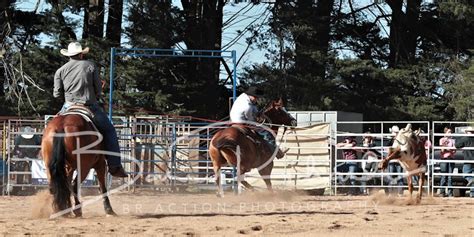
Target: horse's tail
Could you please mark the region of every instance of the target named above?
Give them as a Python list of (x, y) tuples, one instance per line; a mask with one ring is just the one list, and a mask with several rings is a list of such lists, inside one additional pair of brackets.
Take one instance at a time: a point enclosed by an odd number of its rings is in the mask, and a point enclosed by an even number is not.
[(48, 168), (49, 168), (50, 179), (50, 191), (53, 196), (53, 207), (57, 210), (63, 210), (71, 206), (71, 199), (70, 201), (71, 191), (66, 172), (66, 167), (65, 167), (67, 155), (66, 151), (65, 144), (63, 133), (57, 133), (53, 138), (53, 143), (52, 158)]

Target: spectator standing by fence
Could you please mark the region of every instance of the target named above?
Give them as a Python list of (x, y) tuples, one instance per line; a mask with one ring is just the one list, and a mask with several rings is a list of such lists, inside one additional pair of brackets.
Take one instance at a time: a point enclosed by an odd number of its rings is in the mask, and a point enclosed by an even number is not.
[[(356, 146), (357, 144), (355, 137), (351, 136), (345, 136), (343, 142), (337, 144), (337, 147), (339, 147), (343, 148), (343, 152), (342, 150), (344, 160), (347, 160), (344, 164), (337, 167), (337, 171), (340, 172), (344, 172), (355, 173), (359, 171), (359, 167), (358, 163), (353, 160), (357, 160), (357, 153), (355, 149), (349, 149)], [(349, 175), (350, 184), (353, 186), (357, 185), (356, 180), (356, 175), (352, 174)], [(353, 195), (357, 195), (358, 193), (356, 188), (355, 187), (350, 189), (349, 194)], [(345, 182), (346, 178), (344, 178)]]
[[(381, 156), (380, 152), (373, 148), (371, 148), (376, 146), (376, 145), (373, 141), (373, 136), (372, 138), (370, 131), (366, 132), (363, 138), (363, 142), (362, 146), (368, 149), (362, 149), (363, 157), (362, 159), (368, 160), (364, 168), (364, 172), (370, 173), (374, 173), (378, 172), (378, 165), (379, 159)], [(368, 181), (372, 181), (373, 180), (373, 176), (365, 175), (362, 178), (363, 194), (369, 194), (368, 190), (366, 187)]]
[[(454, 159), (454, 156), (456, 152), (455, 145), (455, 140), (451, 137), (452, 129), (446, 126), (444, 129), (445, 136), (439, 140), (439, 145), (445, 148), (441, 148), (440, 153), (440, 157), (443, 162), (440, 162), (440, 172), (443, 173), (440, 180), (440, 186), (446, 186), (447, 184), (447, 194), (445, 187), (440, 187), (440, 195), (444, 197), (453, 197), (452, 180), (452, 176), (444, 174), (452, 174), (455, 166), (455, 163), (449, 161)], [(453, 149), (446, 148), (451, 146)]]
[[(464, 160), (472, 162), (473, 160), (474, 162), (474, 137), (472, 136), (474, 133), (474, 128), (470, 126), (471, 127), (467, 127), (464, 131), (468, 136), (462, 137), (458, 139), (456, 139), (455, 143), (455, 147), (458, 148), (470, 148), (463, 151)], [(470, 197), (474, 197), (474, 177), (471, 175), (474, 171), (473, 167), (474, 165), (473, 163), (464, 163), (463, 168), (463, 174), (465, 174), (464, 178), (468, 181), (467, 186), (470, 187)]]

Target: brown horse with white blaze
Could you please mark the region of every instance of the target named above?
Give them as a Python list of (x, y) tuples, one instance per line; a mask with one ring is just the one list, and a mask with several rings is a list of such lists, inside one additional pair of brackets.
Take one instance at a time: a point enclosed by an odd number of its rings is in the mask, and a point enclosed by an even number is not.
[(390, 160), (395, 159), (399, 160), (401, 165), (408, 173), (407, 179), (408, 183), (408, 188), (411, 199), (413, 188), (412, 175), (419, 175), (419, 187), (415, 202), (419, 203), (421, 200), (427, 165), (427, 157), (424, 145), (424, 141), (420, 137), (420, 130), (412, 131), (410, 123), (405, 128), (401, 129), (394, 140), (393, 146), (390, 148), (389, 155), (379, 163), (379, 168), (384, 169), (387, 167)]
[[(269, 191), (272, 191), (272, 186), (270, 177), (273, 166), (273, 159), (275, 151), (264, 145), (265, 143), (261, 137), (250, 130), (248, 125), (238, 124), (221, 130), (216, 133), (211, 140), (209, 150), (209, 154), (211, 158), (216, 178), (216, 182), (218, 190), (217, 195), (222, 197), (223, 193), (220, 177), (220, 170), (223, 164), (228, 163), (239, 168), (238, 173), (242, 175), (254, 168), (259, 168), (258, 172), (264, 180)], [(266, 122), (271, 123), (271, 128), (276, 135), (278, 129), (281, 125), (290, 126), (296, 126), (296, 121), (284, 108), (282, 98), (271, 102), (263, 112), (263, 116)], [(253, 189), (251, 185), (243, 179), (241, 182), (246, 188)], [(237, 151), (239, 147), (240, 154), (240, 165), (238, 162)]]
[[(103, 194), (107, 193), (105, 178), (106, 176), (106, 162), (103, 154), (93, 152), (95, 150), (99, 151), (103, 150), (101, 142), (97, 139), (102, 136), (96, 130), (91, 121), (87, 121), (82, 115), (74, 114), (60, 115), (56, 116), (49, 122), (44, 130), (41, 147), (42, 156), (46, 166), (50, 192), (53, 197), (53, 210), (56, 212), (62, 211), (72, 207), (71, 198), (71, 190), (74, 195), (75, 205), (79, 205), (80, 201), (77, 195), (77, 187), (79, 182), (82, 183), (92, 168), (96, 170), (100, 190)], [(104, 195), (103, 200), (104, 208), (107, 215), (115, 215), (107, 195)], [(72, 184), (73, 172), (78, 169), (77, 164), (77, 160), (80, 155), (80, 181), (77, 174)], [(74, 210), (75, 217), (82, 216), (82, 211), (80, 207)], [(82, 152), (82, 154), (75, 154), (72, 152), (81, 153), (77, 150), (85, 147), (91, 152)], [(88, 110), (82, 107), (81, 110)], [(71, 214), (66, 211), (65, 214)]]

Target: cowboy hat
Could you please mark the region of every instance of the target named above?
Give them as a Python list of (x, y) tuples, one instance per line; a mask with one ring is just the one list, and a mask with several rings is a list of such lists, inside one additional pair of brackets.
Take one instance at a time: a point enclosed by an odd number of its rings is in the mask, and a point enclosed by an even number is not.
[(367, 132), (365, 132), (363, 137), (364, 139), (367, 138), (373, 139), (372, 135), (371, 137), (371, 132), (369, 131)]
[(474, 132), (474, 127), (470, 126), (469, 126), (465, 128), (464, 130), (465, 134), (467, 132)]
[(245, 92), (248, 96), (249, 95), (257, 97), (260, 97), (264, 95), (264, 91), (263, 90), (253, 86), (249, 87)]
[(396, 125), (392, 126), (390, 129), (389, 127), (389, 131), (390, 131), (392, 135), (396, 135), (396, 132), (397, 134), (400, 130), (398, 126)]
[(29, 139), (33, 138), (34, 134), (34, 129), (32, 127), (28, 126), (25, 127), (20, 130), (22, 130), (22, 134), (20, 136), (24, 138)]
[(83, 49), (80, 43), (78, 42), (72, 42), (68, 45), (68, 49), (61, 49), (60, 52), (62, 55), (67, 56), (73, 56), (81, 53), (83, 54), (87, 54), (89, 51), (89, 47), (87, 47)]

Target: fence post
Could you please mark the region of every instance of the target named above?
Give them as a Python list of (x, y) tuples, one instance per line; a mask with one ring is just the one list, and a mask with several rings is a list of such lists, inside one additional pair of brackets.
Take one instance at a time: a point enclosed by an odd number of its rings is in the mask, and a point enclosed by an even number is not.
[(2, 132), (2, 161), (1, 159), (2, 165), (2, 196), (6, 195), (5, 194), (6, 180), (7, 176), (7, 163), (5, 162), (6, 160), (6, 143), (7, 139), (6, 134), (6, 123), (7, 122), (3, 121)]
[(246, 174), (241, 174), (240, 164), (241, 162), (241, 154), (240, 147), (241, 146), (237, 145), (236, 150), (237, 161), (237, 165), (235, 166), (233, 166), (233, 186), (235, 196), (240, 194), (239, 186), (240, 188), (240, 181), (241, 175), (245, 175)]
[(10, 128), (11, 130), (11, 122), (12, 121), (8, 120), (8, 127), (7, 125), (8, 132), (5, 134), (7, 135), (6, 137), (7, 139), (5, 143), (6, 143), (6, 156), (8, 156), (7, 163), (6, 162), (7, 168), (7, 187), (6, 185), (7, 190), (7, 194), (8, 196), (10, 195), (11, 187), (12, 187), (10, 174), (11, 174), (11, 157), (10, 144), (11, 136), (10, 138), (11, 133)]
[[(82, 170), (81, 165), (81, 155), (79, 151), (76, 156), (77, 158), (77, 176), (76, 174), (77, 182), (77, 198), (79, 201), (80, 203), (81, 197), (81, 187), (82, 179), (81, 174)], [(80, 138), (78, 137), (76, 137), (76, 149), (81, 148), (80, 142)], [(65, 137), (61, 138), (63, 139), (67, 138)]]
[(171, 158), (171, 186), (172, 190), (176, 190), (176, 186), (175, 188), (176, 182), (176, 168), (177, 170), (176, 161), (176, 150), (177, 152), (176, 143), (177, 140), (176, 135), (176, 125), (177, 124), (173, 123), (172, 128), (172, 139)]

